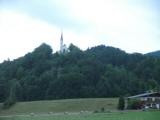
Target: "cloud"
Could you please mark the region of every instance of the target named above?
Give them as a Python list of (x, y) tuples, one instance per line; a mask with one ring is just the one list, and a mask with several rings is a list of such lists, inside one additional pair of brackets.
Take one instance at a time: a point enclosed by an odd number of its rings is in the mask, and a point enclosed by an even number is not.
[(83, 23), (78, 21), (75, 21), (74, 19), (70, 14), (67, 8), (64, 3), (62, 4), (59, 2), (55, 0), (54, 1), (50, 0), (46, 0), (43, 2), (39, 0), (27, 0), (27, 2), (23, 0), (2, 0), (0, 6), (2, 6), (3, 10), (4, 8), (7, 9), (17, 11), (19, 13), (26, 14), (33, 17), (50, 23), (51, 24), (55, 25), (57, 27), (61, 27), (67, 29), (74, 29), (72, 28), (82, 29), (82, 27), (85, 27)]
[(149, 1), (151, 0), (84, 0), (47, 0), (43, 1), (37, 0), (27, 0), (27, 2), (23, 0), (0, 0), (0, 39), (1, 43), (0, 48), (2, 52), (0, 57), (6, 59), (7, 57), (14, 58), (21, 56), (28, 52), (32, 50), (36, 47), (43, 42), (49, 43), (53, 47), (54, 51), (59, 50), (59, 45), (60, 29), (63, 28), (64, 38), (65, 43), (69, 44), (72, 43), (78, 46), (82, 49), (97, 45), (102, 44), (118, 47), (129, 52), (140, 52), (144, 53), (155, 50), (159, 49), (160, 27), (159, 21), (160, 19), (159, 10), (158, 4), (160, 3), (155, 0)]
[(57, 36), (61, 33), (59, 33), (57, 28), (52, 26), (51, 25), (33, 18), (32, 17), (20, 14), (18, 14), (12, 11), (0, 11), (0, 17), (1, 15), (0, 24), (0, 43), (1, 41), (0, 48), (0, 58), (6, 59), (9, 58), (13, 59), (14, 58), (18, 58), (16, 57), (22, 56), (28, 52), (33, 50), (33, 49), (39, 45), (44, 42), (46, 42), (54, 46), (55, 49), (59, 49), (57, 47), (59, 36)]
[[(14, 11), (6, 10), (2, 11), (0, 11), (0, 18), (1, 16), (0, 23), (0, 50), (0, 62), (9, 58), (11, 59), (11, 60), (19, 57), (24, 55), (29, 52), (33, 51), (33, 49), (37, 47), (42, 43), (44, 43), (44, 42), (52, 46), (54, 52), (58, 51), (59, 49), (59, 45), (60, 35), (61, 29), (53, 25), (38, 19), (33, 18), (33, 17), (18, 13)], [(64, 42), (69, 46), (70, 42), (78, 46), (83, 50), (89, 47), (94, 46), (99, 43), (95, 41), (93, 41), (93, 37), (88, 36), (88, 34), (78, 34), (75, 32), (68, 30), (64, 30)]]

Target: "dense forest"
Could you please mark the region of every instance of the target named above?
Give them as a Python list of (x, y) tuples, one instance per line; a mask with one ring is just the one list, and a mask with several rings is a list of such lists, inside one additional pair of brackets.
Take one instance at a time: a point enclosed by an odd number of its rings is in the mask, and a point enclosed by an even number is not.
[(19, 101), (27, 101), (51, 99), (81, 98), (109, 97), (126, 96), (131, 95), (149, 90), (159, 90), (160, 86), (160, 58), (148, 56), (137, 53), (129, 54), (117, 48), (102, 45), (91, 48), (83, 51), (77, 47), (72, 44), (69, 47), (69, 52), (61, 54), (57, 52), (55, 53), (52, 52), (52, 48), (44, 43), (37, 48), (33, 52), (29, 53), (22, 57), (12, 61), (8, 60), (0, 64), (0, 102), (8, 101), (12, 99)]
[(155, 51), (153, 52), (148, 53), (145, 55), (155, 57), (160, 57), (160, 51)]

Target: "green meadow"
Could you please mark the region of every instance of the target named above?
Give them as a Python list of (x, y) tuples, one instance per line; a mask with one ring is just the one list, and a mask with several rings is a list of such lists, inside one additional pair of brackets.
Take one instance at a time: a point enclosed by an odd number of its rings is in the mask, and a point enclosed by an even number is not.
[(68, 115), (70, 114), (66, 115), (34, 115), (22, 116), (6, 117), (1, 117), (0, 120), (160, 120), (160, 111), (149, 111), (145, 112), (141, 111), (140, 112), (134, 111), (136, 112), (131, 111), (133, 112), (122, 112), (106, 113), (98, 113), (84, 114), (80, 114), (72, 115), (74, 114)]
[(13, 106), (9, 109), (5, 110), (2, 109), (2, 104), (0, 104), (0, 115), (19, 115), (23, 114), (38, 113), (48, 113), (52, 112), (55, 113), (72, 112), (89, 111), (93, 112), (94, 111), (99, 110), (102, 108), (103, 108), (107, 111), (108, 110), (115, 110), (117, 109), (118, 99), (116, 98), (89, 98), (85, 99), (69, 99), (59, 100), (41, 101), (23, 102), (18, 102)]
[[(72, 99), (60, 100), (42, 101), (22, 102), (17, 103), (9, 109), (3, 110), (2, 108), (2, 104), (0, 104), (0, 120), (160, 120), (160, 111), (140, 111), (142, 110), (136, 111), (117, 111), (118, 98), (89, 98), (87, 99)], [(103, 114), (101, 110), (103, 108), (104, 108)], [(99, 113), (95, 113), (95, 111), (97, 112)]]

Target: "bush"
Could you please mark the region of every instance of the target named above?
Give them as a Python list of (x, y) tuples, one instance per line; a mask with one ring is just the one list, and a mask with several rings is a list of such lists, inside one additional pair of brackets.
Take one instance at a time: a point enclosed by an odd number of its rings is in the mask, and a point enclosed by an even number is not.
[(16, 103), (17, 99), (16, 98), (16, 94), (15, 89), (11, 88), (10, 91), (10, 93), (8, 97), (4, 103), (3, 106), (4, 109), (8, 109), (9, 108)]
[(16, 99), (14, 99), (10, 97), (10, 98), (5, 101), (3, 105), (3, 109), (8, 109), (9, 108), (16, 103)]
[(130, 109), (141, 109), (143, 105), (143, 102), (139, 100), (135, 99), (131, 100), (130, 101), (129, 99), (127, 108)]
[(93, 114), (94, 113), (99, 113), (99, 111), (98, 110), (94, 110)]
[(105, 112), (105, 108), (103, 106), (100, 110), (100, 112)]
[(119, 110), (124, 110), (125, 104), (124, 96), (123, 98), (122, 96), (119, 98), (118, 107)]

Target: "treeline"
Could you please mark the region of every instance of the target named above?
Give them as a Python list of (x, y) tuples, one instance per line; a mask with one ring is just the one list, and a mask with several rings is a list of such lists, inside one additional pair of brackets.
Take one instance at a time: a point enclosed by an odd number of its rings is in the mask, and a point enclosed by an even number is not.
[(81, 50), (77, 47), (72, 44), (70, 45), (68, 53), (61, 54), (57, 53), (52, 54), (52, 50), (50, 46), (46, 44), (42, 44), (32, 52), (27, 54), (23, 57), (17, 59), (13, 61), (5, 61), (0, 64), (0, 102), (4, 102), (13, 101), (27, 101), (51, 99), (81, 98), (96, 97), (110, 97), (125, 96), (143, 92), (147, 90), (154, 89), (159, 89), (160, 85), (160, 58), (149, 57), (138, 53), (132, 54), (128, 54), (121, 50), (116, 48), (103, 46), (103, 45), (91, 48), (84, 51)]
[(151, 52), (146, 54), (148, 56), (156, 57), (160, 57), (160, 50), (158, 51)]

